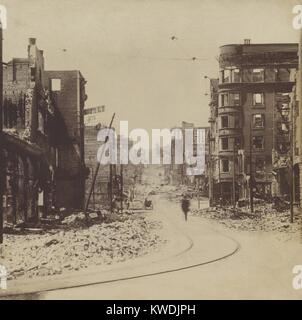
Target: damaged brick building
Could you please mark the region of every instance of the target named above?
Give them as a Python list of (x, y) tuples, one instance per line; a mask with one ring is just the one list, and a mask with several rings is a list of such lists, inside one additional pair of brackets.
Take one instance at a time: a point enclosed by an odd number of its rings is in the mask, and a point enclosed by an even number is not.
[(235, 193), (235, 200), (249, 198), (251, 185), (256, 197), (288, 196), (291, 192), (291, 158), (293, 150), (291, 142), (293, 130), (291, 116), (290, 97), (295, 81), (293, 76), (298, 66), (298, 44), (252, 44), (247, 39), (244, 44), (234, 45), (226, 45), (221, 47), (219, 60), (220, 74), (219, 80), (211, 80), (211, 115), (209, 121), (211, 126), (210, 137), (210, 174), (212, 178), (211, 182), (210, 199), (215, 202), (220, 198), (230, 201)]
[(3, 128), (2, 155), (4, 159), (2, 166), (6, 176), (3, 195), (4, 221), (15, 224), (25, 222), (37, 222), (42, 216), (46, 216), (55, 208), (79, 208), (83, 207), (86, 169), (84, 159), (84, 128), (83, 111), (86, 98), (85, 91), (85, 80), (79, 71), (45, 71), (43, 51), (38, 49), (35, 38), (31, 38), (29, 41), (27, 58), (14, 58), (3, 67)]

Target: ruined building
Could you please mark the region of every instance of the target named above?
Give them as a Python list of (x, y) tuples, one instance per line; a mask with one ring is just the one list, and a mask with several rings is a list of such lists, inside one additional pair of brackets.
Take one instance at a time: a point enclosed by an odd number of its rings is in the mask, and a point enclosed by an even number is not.
[(293, 131), (290, 103), (290, 97), (295, 81), (293, 76), (298, 64), (298, 44), (252, 44), (247, 39), (244, 44), (236, 45), (226, 45), (221, 47), (219, 61), (220, 72), (219, 83), (216, 79), (211, 81), (211, 115), (209, 121), (211, 125), (210, 137), (211, 141), (211, 184), (210, 197), (214, 201), (220, 198), (231, 201), (235, 193), (235, 200), (249, 198), (251, 186), (255, 197), (289, 196), (292, 189), (291, 168), (291, 160), (293, 149), (291, 136)]
[[(121, 166), (119, 163), (119, 158), (120, 152), (119, 148), (120, 140), (119, 134), (117, 137), (117, 164), (102, 164), (96, 177), (96, 181), (92, 192), (92, 196), (90, 202), (90, 208), (97, 209), (104, 207), (109, 207), (114, 197), (120, 198), (121, 192), (130, 197), (130, 194), (135, 194), (135, 185), (142, 182), (143, 164), (135, 165), (130, 162)], [(102, 107), (85, 109), (85, 114), (87, 114), (85, 124), (85, 161), (86, 165), (89, 169), (89, 174), (86, 181), (86, 201), (91, 190), (93, 178), (95, 174), (97, 165), (97, 153), (102, 143), (97, 141), (98, 132), (101, 128), (105, 128), (107, 124), (105, 124), (105, 116)], [(129, 151), (134, 142), (130, 141), (128, 143)], [(91, 112), (91, 110), (96, 110), (96, 112)]]
[(37, 222), (41, 216), (47, 216), (53, 208), (81, 208), (84, 200), (84, 186), (86, 170), (84, 162), (84, 139), (83, 112), (85, 97), (85, 81), (79, 71), (44, 71), (44, 52), (36, 47), (36, 39), (30, 38), (28, 48), (28, 57), (23, 59), (14, 58), (4, 67), (3, 74), (3, 150), (2, 150), (5, 160), (2, 164), (6, 175), (4, 190), (4, 213), (5, 221), (13, 223), (28, 222)]

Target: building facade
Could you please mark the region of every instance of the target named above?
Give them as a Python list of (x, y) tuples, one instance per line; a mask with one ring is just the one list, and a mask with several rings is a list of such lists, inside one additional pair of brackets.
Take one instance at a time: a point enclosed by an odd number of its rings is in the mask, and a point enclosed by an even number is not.
[[(36, 222), (43, 216), (47, 216), (55, 207), (76, 208), (81, 208), (81, 199), (84, 195), (84, 189), (76, 190), (80, 174), (74, 174), (73, 179), (68, 186), (63, 185), (65, 180), (70, 178), (70, 174), (74, 169), (74, 163), (79, 163), (76, 170), (80, 171), (84, 166), (84, 157), (82, 153), (84, 137), (80, 133), (77, 141), (78, 147), (70, 135), (71, 132), (75, 133), (74, 124), (68, 121), (69, 117), (68, 113), (64, 114), (64, 110), (68, 105), (70, 114), (78, 114), (81, 103), (71, 102), (72, 95), (79, 96), (80, 80), (73, 87), (64, 82), (66, 99), (61, 102), (56, 90), (51, 87), (51, 78), (60, 78), (57, 72), (46, 72), (44, 68), (44, 56), (43, 51), (37, 48), (36, 39), (30, 38), (28, 48), (28, 57), (23, 59), (17, 58), (12, 59), (3, 69), (3, 128), (2, 155), (4, 160), (1, 164), (5, 176), (3, 188), (4, 200), (3, 204), (5, 221), (13, 224), (31, 222)], [(69, 157), (69, 161), (64, 164), (60, 160)], [(74, 77), (79, 73), (73, 72)], [(80, 97), (74, 100), (80, 101)]]
[[(119, 165), (120, 151), (119, 147), (120, 143), (120, 136), (116, 135), (117, 151), (117, 164), (101, 164), (97, 174), (94, 187), (92, 184), (98, 163), (97, 154), (102, 142), (97, 142), (98, 131), (107, 127), (108, 114), (106, 111), (105, 106), (97, 106), (84, 109), (85, 133), (85, 163), (89, 171), (86, 182), (86, 200), (87, 200), (92, 187), (92, 194), (90, 199), (89, 208), (98, 209), (105, 207), (109, 207), (114, 198), (120, 198), (122, 192), (125, 195), (135, 194), (135, 185), (142, 182), (143, 164), (135, 165), (129, 162), (128, 164)], [(130, 150), (133, 144), (133, 141), (128, 141), (128, 149)]]
[(45, 71), (44, 78), (44, 86), (51, 94), (51, 100), (57, 111), (57, 121), (59, 124), (60, 135), (61, 137), (57, 143), (57, 164), (56, 205), (60, 207), (75, 208), (83, 208), (85, 201), (85, 180), (88, 174), (88, 171), (85, 165), (84, 133), (84, 108), (87, 97), (85, 90), (86, 81), (80, 71), (75, 70), (71, 71)]
[[(180, 164), (177, 164), (175, 152), (176, 152), (176, 146), (177, 141), (180, 137), (174, 136), (172, 134), (171, 149), (171, 164), (165, 166), (165, 172), (166, 180), (169, 184), (174, 185), (186, 185), (190, 186), (199, 187), (203, 189), (204, 193), (207, 193), (208, 187), (208, 182), (207, 169), (209, 150), (209, 127), (198, 127), (191, 123), (186, 122), (182, 122), (181, 126), (172, 128), (171, 131), (178, 129), (181, 133), (181, 137), (183, 144), (183, 157), (184, 163)], [(185, 129), (192, 130), (193, 135), (192, 148), (192, 153), (189, 157), (197, 157), (197, 148), (202, 148), (202, 155), (204, 158), (203, 167), (205, 173), (201, 174), (194, 170), (196, 164), (191, 165), (186, 162), (185, 148), (186, 138)], [(199, 136), (198, 131), (204, 133), (204, 135)]]
[(298, 44), (251, 44), (246, 40), (244, 45), (226, 45), (221, 47), (219, 60), (220, 74), (219, 81), (211, 80), (211, 116), (209, 120), (211, 125), (211, 137), (212, 199), (216, 200), (220, 198), (231, 201), (242, 199), (249, 199), (251, 189), (254, 197), (264, 198), (278, 196), (289, 197), (291, 190), (291, 170), (290, 166), (292, 153), (291, 142), (292, 123), (291, 118), (290, 97), (295, 81), (293, 75), (298, 67)]

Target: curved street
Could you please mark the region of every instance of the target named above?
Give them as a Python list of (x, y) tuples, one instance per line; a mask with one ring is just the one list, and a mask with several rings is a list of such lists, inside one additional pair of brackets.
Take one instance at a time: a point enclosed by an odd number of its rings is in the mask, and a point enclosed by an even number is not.
[[(293, 289), (292, 284), (293, 275), (292, 270), (295, 265), (301, 263), (301, 245), (294, 242), (283, 243), (266, 234), (257, 233), (245, 233), (226, 229), (202, 218), (189, 216), (189, 221), (185, 222), (178, 204), (164, 199), (158, 199), (154, 211), (146, 214), (162, 221), (164, 225), (163, 231), (169, 240), (160, 252), (117, 265), (104, 268), (97, 268), (85, 273), (81, 272), (68, 276), (52, 278), (44, 282), (42, 287), (39, 281), (27, 283), (17, 283), (19, 289), (22, 284), (23, 295), (17, 295), (12, 298), (39, 299), (199, 299), (226, 298), (237, 299), (288, 298), (301, 299), (302, 292)], [(201, 206), (207, 206), (207, 201), (202, 201)]]

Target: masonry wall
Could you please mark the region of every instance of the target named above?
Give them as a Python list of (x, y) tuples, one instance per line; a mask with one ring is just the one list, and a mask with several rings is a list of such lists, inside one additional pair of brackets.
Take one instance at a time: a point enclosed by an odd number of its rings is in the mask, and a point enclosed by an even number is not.
[[(83, 112), (85, 100), (85, 81), (79, 71), (46, 71), (44, 81), (45, 85), (51, 92), (52, 100), (59, 112), (65, 127), (65, 136), (58, 149), (58, 180), (56, 184), (57, 204), (61, 206), (76, 208), (83, 208), (84, 204), (85, 184), (85, 170), (84, 147), (84, 123)], [(55, 90), (52, 86), (52, 79), (60, 79), (61, 85), (60, 90)]]

